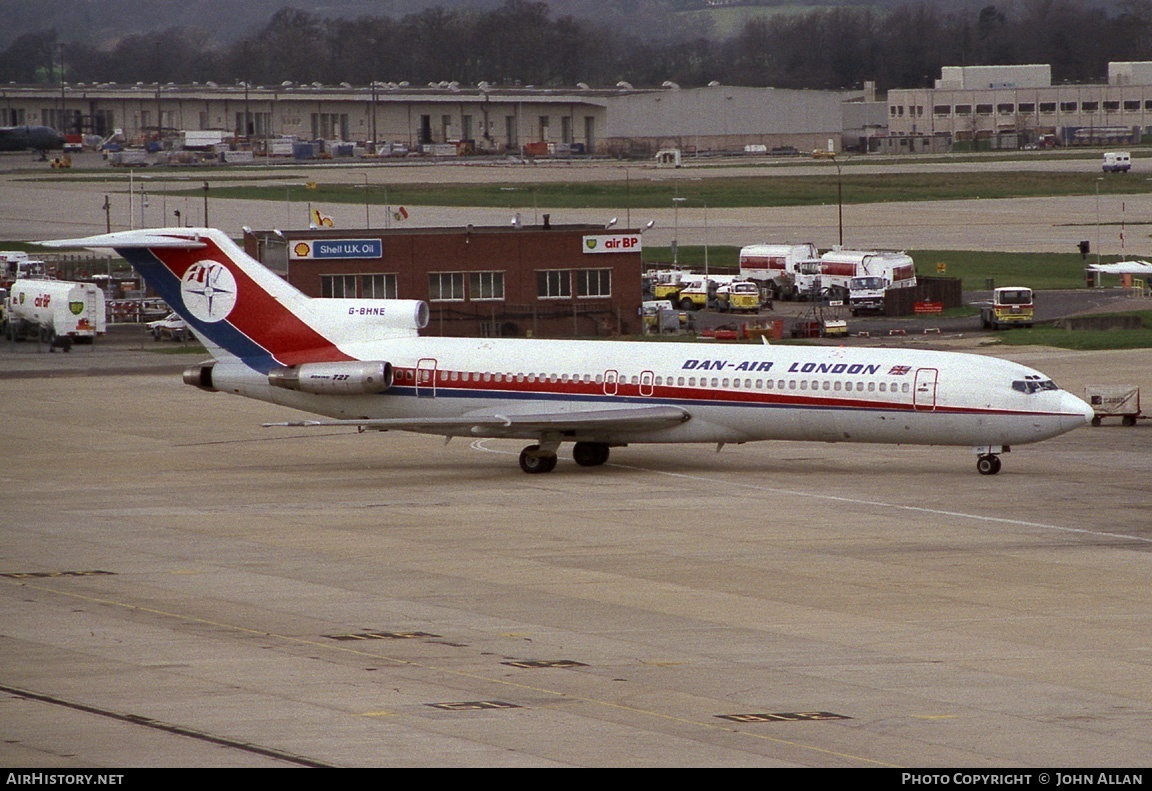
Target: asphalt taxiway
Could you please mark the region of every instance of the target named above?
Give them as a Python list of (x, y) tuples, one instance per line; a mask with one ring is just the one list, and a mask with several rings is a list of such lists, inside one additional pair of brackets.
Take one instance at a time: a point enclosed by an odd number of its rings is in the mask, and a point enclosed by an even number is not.
[[(785, 443), (620, 448), (604, 468), (582, 469), (564, 457), (551, 475), (524, 476), (515, 462), (521, 442), (444, 440), (409, 434), (259, 428), (295, 412), (187, 387), (148, 351), (119, 351), (113, 365), (82, 346), (0, 379), (5, 428), (0, 437), (0, 764), (8, 767), (245, 766), (1145, 766), (1152, 751), (1152, 426), (1111, 422), (1008, 453), (1000, 476), (979, 476), (969, 449)], [(1092, 383), (1151, 383), (1152, 351), (1070, 352), (1036, 348), (1004, 352), (1048, 373), (1073, 393)]]

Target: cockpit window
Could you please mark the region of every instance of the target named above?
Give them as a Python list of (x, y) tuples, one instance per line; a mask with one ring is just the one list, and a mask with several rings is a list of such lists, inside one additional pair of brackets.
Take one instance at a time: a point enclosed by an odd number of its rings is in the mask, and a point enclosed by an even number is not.
[(1053, 391), (1059, 389), (1055, 383), (1051, 380), (1043, 379), (1038, 376), (1026, 376), (1025, 379), (1014, 381), (1012, 385), (1013, 389), (1026, 394), (1031, 394), (1043, 391)]

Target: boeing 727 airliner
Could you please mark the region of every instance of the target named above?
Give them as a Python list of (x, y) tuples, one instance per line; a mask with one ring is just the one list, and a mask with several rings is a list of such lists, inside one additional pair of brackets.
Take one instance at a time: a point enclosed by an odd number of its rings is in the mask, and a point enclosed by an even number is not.
[(905, 349), (420, 337), (428, 319), (428, 305), (417, 300), (311, 299), (259, 264), (219, 230), (182, 228), (130, 231), (42, 243), (50, 246), (111, 248), (130, 261), (150, 285), (187, 322), (215, 359), (186, 370), (183, 380), (204, 390), (237, 394), (321, 415), (328, 419), (268, 425), (320, 426), (345, 425), (370, 430), (404, 430), (444, 436), (518, 438), (532, 441), (519, 455), (524, 473), (546, 473), (556, 467), (559, 446), (571, 441), (574, 460), (583, 467), (605, 464), (611, 448), (636, 443), (739, 443), (772, 439), (963, 446), (975, 448), (979, 473), (996, 474), (1001, 468), (1000, 455), (1014, 445), (1043, 441), (1083, 425), (1094, 415), (1091, 407), (1035, 370), (1000, 359), (966, 354)]

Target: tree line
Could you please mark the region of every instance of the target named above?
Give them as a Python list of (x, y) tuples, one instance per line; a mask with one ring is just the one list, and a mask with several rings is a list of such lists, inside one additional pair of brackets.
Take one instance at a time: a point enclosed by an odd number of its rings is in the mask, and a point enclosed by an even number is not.
[(59, 83), (62, 72), (67, 83), (201, 83), (273, 85), (285, 82), (366, 85), (376, 81), (407, 81), (416, 86), (452, 80), (466, 86), (484, 81), (500, 86), (570, 87), (582, 82), (598, 88), (626, 80), (637, 87), (658, 86), (668, 79), (688, 88), (715, 81), (734, 85), (821, 89), (854, 88), (873, 80), (879, 89), (930, 87), (944, 65), (1051, 64), (1054, 82), (1103, 82), (1109, 61), (1152, 61), (1152, 0), (1121, 0), (1110, 7), (1096, 7), (1069, 0), (1025, 0), (1002, 7), (943, 9), (930, 2), (911, 2), (887, 8), (848, 6), (754, 17), (731, 36), (715, 37), (705, 12), (679, 15), (669, 34), (652, 40), (615, 25), (565, 15), (554, 18), (546, 2), (508, 0), (490, 10), (433, 8), (401, 17), (367, 16), (355, 19), (332, 19), (292, 8), (280, 9), (258, 32), (223, 44), (187, 27), (127, 35), (108, 46), (61, 40), (53, 29), (20, 35), (0, 55), (0, 83)]

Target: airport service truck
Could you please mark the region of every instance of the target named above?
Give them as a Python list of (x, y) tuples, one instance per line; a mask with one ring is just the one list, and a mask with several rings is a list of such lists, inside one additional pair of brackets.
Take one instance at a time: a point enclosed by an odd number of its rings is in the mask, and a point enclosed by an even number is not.
[(41, 260), (30, 258), (26, 252), (20, 251), (0, 251), (0, 285), (8, 286), (13, 281), (20, 278), (46, 277), (47, 265)]
[(813, 243), (803, 244), (756, 244), (743, 247), (739, 253), (740, 278), (756, 282), (774, 298), (792, 299), (796, 293), (794, 285), (799, 263), (819, 259), (819, 251)]
[(983, 328), (995, 330), (1005, 327), (1020, 326), (1031, 327), (1034, 320), (1033, 293), (1029, 287), (1002, 287), (994, 289), (992, 302), (981, 307), (981, 319)]
[(1113, 172), (1128, 173), (1131, 167), (1131, 159), (1130, 152), (1124, 151), (1118, 151), (1116, 152), (1106, 152), (1103, 156), (1102, 171), (1106, 173)]
[(760, 286), (755, 282), (748, 280), (734, 280), (716, 289), (716, 297), (717, 307), (723, 311), (739, 311), (758, 312), (765, 303)]
[(681, 280), (682, 287), (678, 294), (678, 306), (683, 310), (701, 310), (715, 305), (717, 297), (717, 288), (730, 284), (735, 276), (708, 276), (697, 273), (683, 273)]
[(11, 284), (6, 302), (6, 334), (9, 340), (15, 341), (34, 338), (50, 343), (53, 348), (69, 349), (74, 341), (92, 341), (96, 335), (104, 333), (106, 328), (105, 296), (102, 290), (94, 284), (52, 280), (20, 279)]
[(649, 271), (647, 277), (654, 300), (668, 300), (678, 304), (680, 291), (688, 285), (684, 279), (686, 275), (690, 277), (692, 273), (679, 269)]
[(884, 307), (884, 291), (891, 288), (915, 287), (916, 283), (915, 266), (912, 258), (903, 252), (889, 251), (857, 251), (840, 249), (827, 252), (818, 261), (801, 264), (796, 284), (798, 294), (803, 298), (839, 298), (847, 301), (854, 315), (864, 312), (882, 312)]

